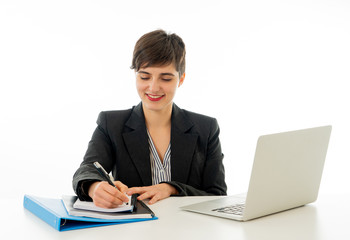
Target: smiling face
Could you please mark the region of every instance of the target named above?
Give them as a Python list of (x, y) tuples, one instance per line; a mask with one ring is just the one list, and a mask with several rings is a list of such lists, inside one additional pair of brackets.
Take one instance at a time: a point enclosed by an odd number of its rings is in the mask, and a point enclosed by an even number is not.
[(180, 77), (178, 72), (176, 70), (174, 64), (164, 66), (150, 67), (140, 68), (136, 73), (136, 84), (137, 90), (143, 104), (144, 110), (159, 111), (170, 111), (177, 88), (181, 86), (185, 77), (185, 73)]

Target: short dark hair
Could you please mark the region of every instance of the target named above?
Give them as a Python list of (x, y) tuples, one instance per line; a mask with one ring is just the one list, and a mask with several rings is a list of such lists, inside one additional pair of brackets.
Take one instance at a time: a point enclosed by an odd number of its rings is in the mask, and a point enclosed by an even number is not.
[(177, 72), (179, 72), (180, 78), (185, 71), (185, 56), (186, 54), (185, 45), (183, 41), (179, 36), (174, 33), (167, 33), (163, 30), (156, 30), (145, 34), (136, 42), (133, 54), (132, 64), (131, 69), (138, 71), (141, 67), (160, 66), (166, 65), (174, 63)]

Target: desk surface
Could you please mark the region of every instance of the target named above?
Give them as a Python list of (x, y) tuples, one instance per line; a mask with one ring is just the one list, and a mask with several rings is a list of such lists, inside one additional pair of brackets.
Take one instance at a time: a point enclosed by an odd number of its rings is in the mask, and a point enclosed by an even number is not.
[(218, 197), (171, 197), (150, 206), (159, 218), (155, 221), (143, 222), (110, 226), (64, 232), (59, 232), (23, 208), (22, 199), (15, 199), (1, 198), (1, 225), (0, 238), (5, 239), (9, 238), (14, 239), (63, 239), (99, 239), (120, 236), (130, 239), (221, 239), (256, 239), (263, 240), (284, 239), (282, 240), (295, 239), (319, 240), (328, 239), (350, 239), (349, 222), (350, 209), (349, 205), (350, 195), (323, 195), (313, 204), (243, 223), (225, 219), (188, 212), (180, 210), (180, 206), (216, 198)]

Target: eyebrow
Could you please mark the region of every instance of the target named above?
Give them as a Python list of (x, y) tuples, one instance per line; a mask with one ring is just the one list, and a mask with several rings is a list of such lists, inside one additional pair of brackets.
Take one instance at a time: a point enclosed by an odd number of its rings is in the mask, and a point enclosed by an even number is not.
[[(172, 73), (164, 72), (166, 73), (162, 73), (159, 75), (166, 76), (176, 76)], [(151, 74), (145, 71), (138, 71), (138, 73), (151, 75)]]

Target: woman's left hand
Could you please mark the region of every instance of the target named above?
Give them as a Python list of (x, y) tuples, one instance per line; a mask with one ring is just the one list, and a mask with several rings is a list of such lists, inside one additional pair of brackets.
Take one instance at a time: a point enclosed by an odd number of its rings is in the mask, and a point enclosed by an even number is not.
[(141, 194), (138, 198), (138, 200), (150, 199), (149, 204), (153, 204), (160, 200), (164, 199), (172, 195), (174, 195), (178, 193), (176, 189), (177, 188), (175, 188), (169, 184), (165, 183), (144, 187), (135, 187), (129, 188), (127, 192), (126, 193), (130, 196), (133, 194)]

